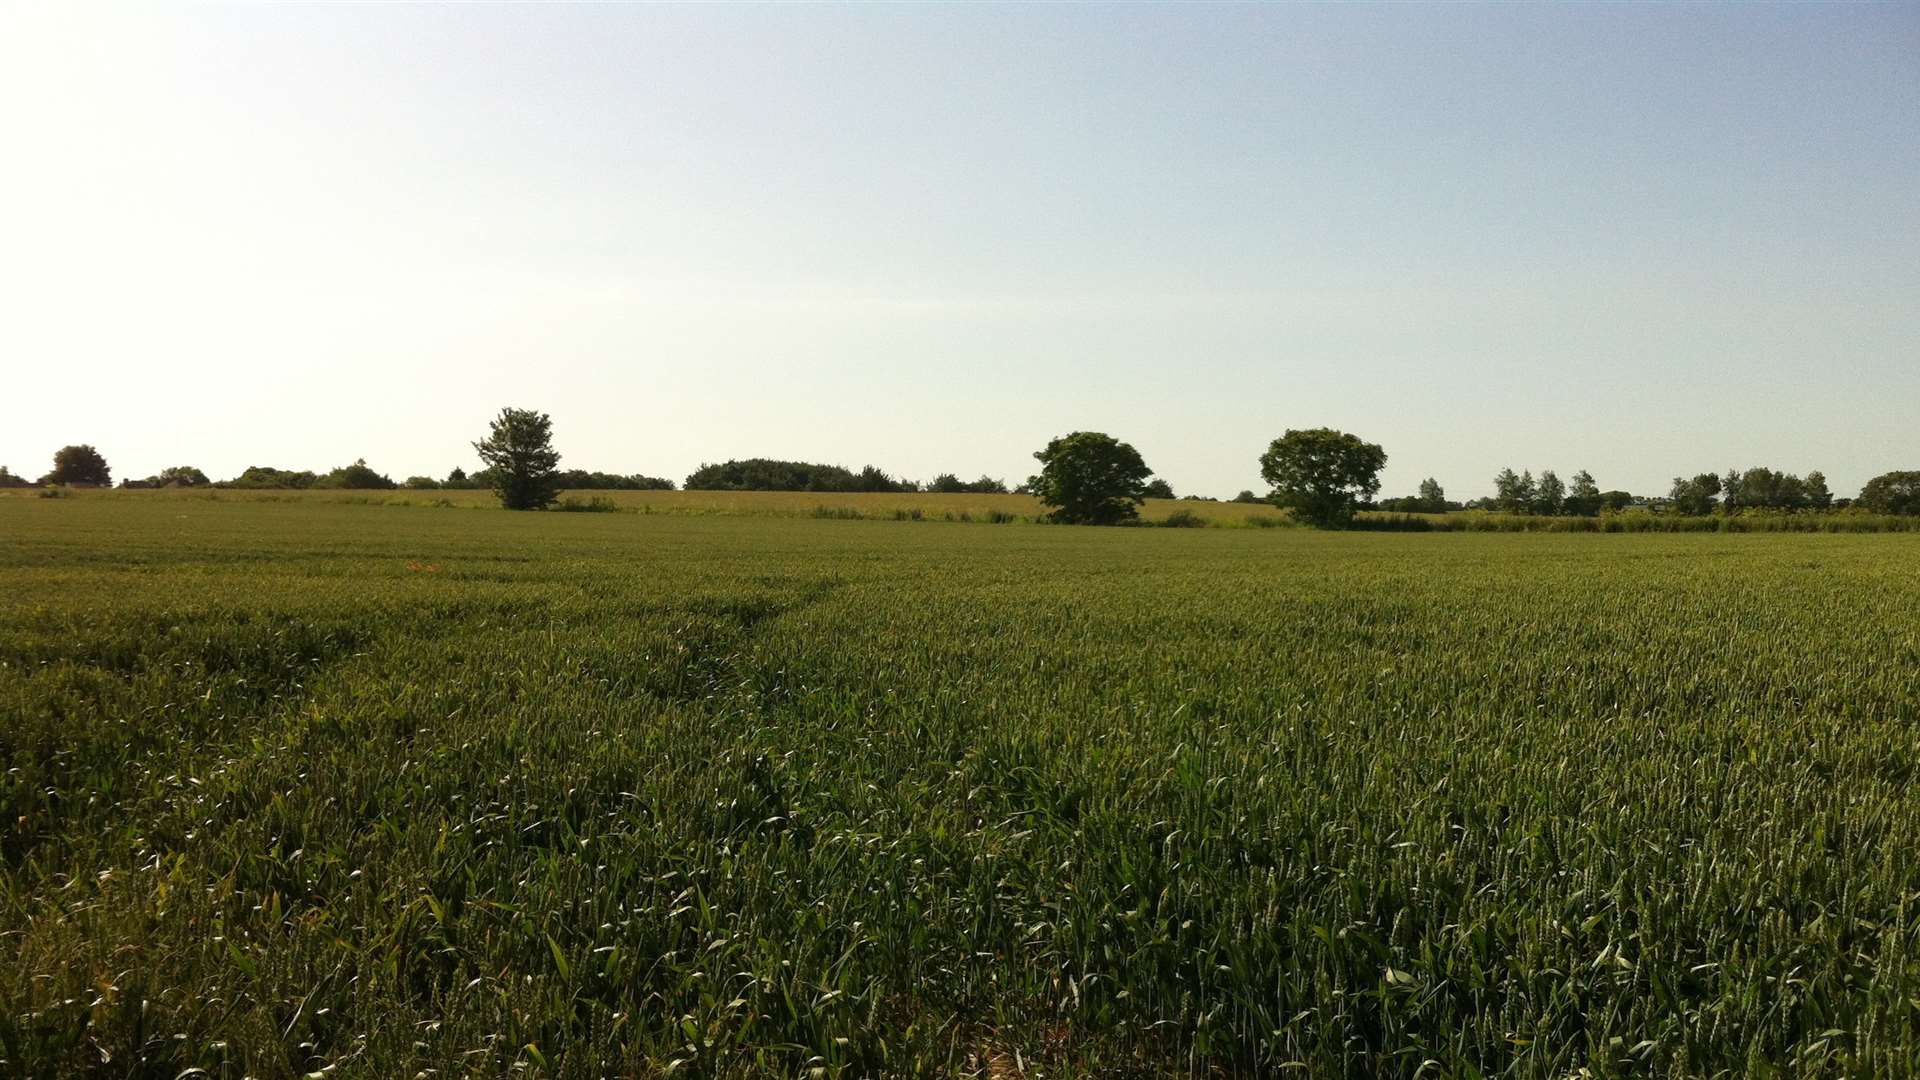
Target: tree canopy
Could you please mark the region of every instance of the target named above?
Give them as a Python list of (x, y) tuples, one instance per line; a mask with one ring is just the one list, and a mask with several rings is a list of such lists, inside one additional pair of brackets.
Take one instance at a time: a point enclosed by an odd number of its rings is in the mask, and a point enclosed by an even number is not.
[(551, 421), (547, 414), (528, 409), (504, 408), (492, 422), (488, 437), (472, 445), (493, 476), (493, 487), (504, 508), (515, 510), (543, 510), (557, 499), (559, 488), (557, 467), (560, 457), (551, 445)]
[(111, 484), (110, 469), (105, 459), (91, 444), (67, 445), (56, 452), (52, 470), (41, 479), (41, 484), (107, 486)]
[(1920, 470), (1888, 472), (1875, 477), (1865, 485), (1855, 505), (1880, 513), (1905, 515), (1920, 514)]
[(914, 486), (896, 479), (877, 467), (868, 465), (856, 473), (841, 466), (760, 458), (731, 460), (717, 464), (703, 464), (687, 477), (683, 486), (687, 490), (854, 492), (894, 492), (914, 490)]
[(1360, 499), (1372, 497), (1380, 488), (1378, 476), (1388, 457), (1380, 445), (1368, 443), (1354, 435), (1327, 428), (1290, 430), (1273, 441), (1260, 460), (1262, 478), (1273, 487), (1275, 501), (1292, 508), (1301, 519), (1325, 529), (1349, 525)]
[(1029, 479), (1027, 486), (1042, 503), (1053, 508), (1050, 517), (1057, 522), (1076, 524), (1115, 524), (1137, 518), (1137, 506), (1144, 500), (1151, 471), (1135, 448), (1102, 432), (1075, 432), (1052, 440), (1033, 456), (1042, 463), (1042, 471)]

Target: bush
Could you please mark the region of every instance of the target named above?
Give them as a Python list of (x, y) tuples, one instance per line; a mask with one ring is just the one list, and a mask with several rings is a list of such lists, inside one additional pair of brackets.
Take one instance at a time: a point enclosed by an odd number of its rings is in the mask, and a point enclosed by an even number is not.
[(1159, 523), (1160, 527), (1173, 528), (1203, 528), (1209, 526), (1209, 521), (1187, 509), (1180, 509), (1171, 514)]
[(551, 511), (568, 512), (611, 513), (620, 511), (619, 505), (610, 498), (600, 495), (595, 495), (587, 499), (583, 500), (572, 497), (565, 498), (550, 506)]
[(391, 478), (372, 469), (362, 458), (349, 465), (335, 468), (312, 485), (319, 488), (356, 490), (392, 490), (399, 487)]

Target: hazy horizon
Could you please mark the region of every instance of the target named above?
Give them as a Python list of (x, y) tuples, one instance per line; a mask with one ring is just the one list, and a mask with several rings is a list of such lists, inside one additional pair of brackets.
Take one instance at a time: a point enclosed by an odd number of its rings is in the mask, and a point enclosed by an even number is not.
[(226, 479), (250, 465), (322, 470), (361, 458), (397, 479), (478, 466), (470, 446), (503, 404), (551, 413), (563, 466), (682, 479), (700, 463), (755, 455), (880, 468), (924, 481), (943, 471), (1024, 480), (1048, 437), (1093, 428), (1131, 442), (1179, 494), (1261, 490), (1255, 458), (1285, 428), (1337, 426), (1387, 449), (1382, 495), (1406, 494), (1431, 475), (1457, 500), (1488, 494), (1499, 468), (1592, 472), (1601, 486), (1659, 495), (1673, 475), (1756, 465), (1825, 473), (1836, 496), (1851, 496), (1874, 474), (1920, 463), (1920, 6), (245, 6), (8, 10), (0, 57), (14, 167), (0, 174), (7, 221), (0, 345), (9, 402), (0, 462), (34, 478), (64, 443), (93, 443), (123, 480), (185, 463)]

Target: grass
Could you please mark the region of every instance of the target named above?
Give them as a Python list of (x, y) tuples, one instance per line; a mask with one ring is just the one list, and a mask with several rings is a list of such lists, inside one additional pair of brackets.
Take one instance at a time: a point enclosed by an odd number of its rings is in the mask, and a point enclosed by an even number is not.
[(26, 1076), (1142, 1075), (1576, 1076), (1910, 1075), (1920, 1069), (1920, 748), (1920, 538), (1910, 535), (1321, 534), (1305, 530), (971, 528), (806, 516), (740, 516), (411, 512), (326, 500), (81, 495), (0, 501), (0, 1075)]
[[(597, 491), (567, 493), (562, 500), (648, 515), (697, 516), (826, 517), (850, 519), (1009, 523), (1038, 521), (1048, 509), (1031, 496), (979, 494), (678, 491)], [(187, 489), (121, 491), (113, 490), (47, 489), (81, 499), (142, 500), (185, 502), (281, 503), (496, 509), (499, 503), (491, 491), (459, 490), (392, 491)], [(1184, 510), (1216, 526), (1247, 525), (1249, 517), (1279, 518), (1271, 505), (1223, 503), (1152, 499), (1140, 507), (1142, 521), (1156, 524)], [(37, 496), (41, 489), (0, 489), (0, 500)]]

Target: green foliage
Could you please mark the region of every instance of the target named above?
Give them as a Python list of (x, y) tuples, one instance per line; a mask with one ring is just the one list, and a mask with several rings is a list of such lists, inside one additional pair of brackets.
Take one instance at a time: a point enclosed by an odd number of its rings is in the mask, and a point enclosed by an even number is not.
[(110, 469), (104, 457), (91, 445), (67, 445), (56, 452), (52, 470), (40, 479), (41, 485), (70, 485), (107, 487), (111, 485)]
[(1753, 509), (1789, 510), (1823, 509), (1831, 505), (1831, 494), (1827, 487), (1824, 475), (1816, 470), (1803, 479), (1795, 474), (1778, 472), (1762, 466), (1743, 471), (1729, 470), (1721, 483), (1722, 509), (1728, 513)]
[(491, 485), (503, 507), (512, 510), (542, 510), (554, 503), (560, 488), (557, 467), (560, 457), (551, 444), (551, 420), (546, 414), (526, 409), (504, 408), (491, 423), (488, 438), (472, 444), (491, 475)]
[(1175, 511), (1159, 522), (1162, 527), (1175, 528), (1199, 528), (1206, 527), (1210, 524), (1207, 519), (1187, 509), (1181, 509)]
[(147, 480), (150, 485), (156, 487), (180, 486), (187, 487), (203, 487), (212, 485), (206, 473), (196, 467), (188, 466), (167, 467)]
[(354, 490), (393, 490), (398, 486), (391, 478), (369, 467), (364, 459), (357, 459), (352, 464), (336, 468), (318, 478), (312, 486), (320, 488)]
[(925, 490), (931, 493), (954, 494), (966, 493), (989, 494), (1006, 494), (1008, 490), (1003, 481), (984, 475), (972, 482), (961, 481), (954, 473), (942, 473), (926, 485)]
[(1575, 473), (1562, 504), (1562, 512), (1572, 516), (1593, 516), (1600, 512), (1603, 504), (1603, 497), (1591, 473), (1583, 469)]
[(1277, 503), (1291, 508), (1305, 522), (1323, 528), (1344, 528), (1351, 520), (1360, 500), (1371, 498), (1380, 488), (1378, 476), (1388, 457), (1380, 445), (1368, 443), (1350, 434), (1322, 428), (1287, 431), (1281, 438), (1275, 439), (1260, 460), (1262, 477), (1273, 489)]
[(1897, 515), (1920, 515), (1920, 470), (1910, 471), (1891, 471), (1875, 477), (1866, 484), (1855, 503), (1858, 507), (1878, 513)]
[(189, 466), (177, 466), (168, 468), (143, 480), (123, 480), (121, 486), (130, 489), (143, 489), (197, 487), (212, 486), (206, 474), (197, 468)]
[(558, 512), (612, 513), (620, 511), (620, 506), (611, 499), (603, 495), (595, 495), (583, 500), (571, 496), (561, 499), (552, 505), (551, 509)]
[[(0, 501), (0, 922), (0, 1074), (11, 1076), (805, 1076), (1910, 1076), (1920, 1063), (1913, 897), (1920, 894), (1913, 628), (1920, 535), (1328, 535), (1302, 531), (993, 529), (794, 518), (459, 514), (340, 504), (338, 494), (199, 501), (111, 496)], [(1732, 529), (1760, 519), (1637, 514)], [(1596, 527), (1596, 519), (1526, 517), (1534, 529)], [(1776, 514), (1802, 524), (1852, 515)]]
[(562, 490), (648, 490), (667, 491), (676, 490), (673, 480), (639, 474), (625, 475), (575, 469), (559, 471), (556, 481)]
[(756, 458), (702, 465), (686, 478), (684, 489), (689, 490), (850, 492), (893, 492), (914, 490), (914, 485), (894, 478), (871, 464), (856, 473), (839, 466)]
[(1716, 507), (1715, 498), (1722, 490), (1722, 480), (1712, 473), (1701, 473), (1690, 479), (1674, 478), (1669, 497), (1676, 513), (1687, 515), (1698, 516), (1712, 513)]
[(1157, 478), (1148, 481), (1143, 490), (1144, 496), (1148, 498), (1161, 499), (1172, 499), (1176, 498), (1174, 491), (1166, 480)]
[(250, 466), (236, 478), (215, 485), (220, 487), (238, 489), (284, 489), (299, 490), (315, 487), (320, 477), (310, 471), (292, 471), (260, 466)]
[(0, 465), (0, 489), (9, 488), (24, 488), (33, 486), (32, 481), (20, 475), (12, 473), (8, 467)]
[(1101, 432), (1075, 432), (1052, 440), (1033, 456), (1042, 463), (1042, 471), (1029, 479), (1027, 486), (1043, 504), (1052, 508), (1050, 518), (1059, 523), (1109, 525), (1136, 519), (1138, 505), (1144, 501), (1150, 470), (1134, 447)]

